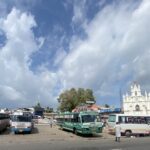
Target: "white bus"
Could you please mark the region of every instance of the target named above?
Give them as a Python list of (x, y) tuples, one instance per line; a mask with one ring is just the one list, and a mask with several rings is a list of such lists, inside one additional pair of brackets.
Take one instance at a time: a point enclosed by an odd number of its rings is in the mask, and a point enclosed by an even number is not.
[(10, 120), (9, 114), (5, 113), (0, 113), (0, 132), (6, 129), (10, 124), (9, 123), (9, 118)]
[(142, 115), (133, 115), (117, 114), (111, 114), (108, 119), (108, 127), (109, 133), (113, 134), (115, 133), (115, 129), (114, 127), (117, 122), (121, 125), (121, 134), (130, 137), (128, 136), (135, 135), (150, 135), (150, 116)]
[(27, 112), (14, 112), (11, 116), (11, 131), (15, 134), (21, 132), (26, 132), (31, 133), (34, 126), (32, 119), (32, 117), (31, 113)]

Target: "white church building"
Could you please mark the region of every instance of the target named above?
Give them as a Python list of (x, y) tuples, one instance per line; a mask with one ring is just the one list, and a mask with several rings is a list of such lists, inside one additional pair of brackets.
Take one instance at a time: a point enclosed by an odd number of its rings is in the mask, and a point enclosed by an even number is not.
[(137, 114), (142, 115), (150, 115), (150, 93), (147, 94), (146, 90), (145, 92), (142, 96), (140, 85), (139, 85), (135, 83), (132, 85), (131, 86), (131, 91), (130, 96), (127, 92), (124, 96), (123, 94), (123, 108), (124, 114), (137, 115)]

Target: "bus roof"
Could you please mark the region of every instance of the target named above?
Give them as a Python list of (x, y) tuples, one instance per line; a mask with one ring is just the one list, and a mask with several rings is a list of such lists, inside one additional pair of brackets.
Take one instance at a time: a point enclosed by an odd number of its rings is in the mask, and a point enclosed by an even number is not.
[(137, 114), (133, 115), (135, 114), (110, 114), (109, 116), (115, 115), (118, 116), (138, 116), (136, 117), (141, 116), (143, 117), (146, 116), (150, 117), (150, 115), (145, 115), (141, 114), (143, 115)]
[(85, 115), (88, 114), (100, 114), (98, 112), (92, 111), (83, 111), (79, 112), (64, 112), (57, 115), (67, 115), (80, 114), (84, 115), (85, 113)]
[(30, 112), (22, 111), (17, 111), (12, 114), (13, 115), (31, 115), (31, 113)]

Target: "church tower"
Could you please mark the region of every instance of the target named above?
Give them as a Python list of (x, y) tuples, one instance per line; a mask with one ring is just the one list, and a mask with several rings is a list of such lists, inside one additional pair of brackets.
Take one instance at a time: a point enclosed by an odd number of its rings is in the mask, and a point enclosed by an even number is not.
[(123, 96), (123, 109), (125, 114), (133, 115), (131, 114), (138, 115), (150, 115), (150, 94), (148, 94), (145, 90), (145, 95), (142, 95), (142, 94), (141, 90), (140, 85), (135, 82), (131, 85), (131, 95), (127, 93), (127, 94)]
[(137, 96), (141, 96), (141, 90), (140, 85), (138, 85), (135, 81), (133, 85), (131, 85), (131, 96), (133, 97)]

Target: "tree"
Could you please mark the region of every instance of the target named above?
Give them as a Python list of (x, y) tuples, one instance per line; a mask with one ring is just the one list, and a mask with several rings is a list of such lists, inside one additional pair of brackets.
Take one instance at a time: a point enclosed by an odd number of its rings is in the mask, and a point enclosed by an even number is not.
[(90, 89), (86, 89), (86, 90), (82, 88), (80, 88), (76, 90), (75, 88), (71, 88), (70, 90), (67, 90), (60, 94), (58, 98), (58, 101), (60, 105), (59, 108), (60, 111), (72, 111), (74, 108), (82, 103), (86, 103), (87, 100), (94, 101), (95, 103), (95, 99), (93, 95), (93, 91)]
[(107, 104), (103, 105), (107, 108), (109, 108), (111, 107)]
[(85, 93), (86, 97), (86, 100), (91, 101), (95, 101), (95, 99), (93, 95), (93, 91), (90, 89), (86, 89)]
[(52, 113), (53, 112), (53, 108), (47, 107), (46, 106), (45, 112), (48, 113)]
[(39, 102), (33, 107), (36, 108), (41, 108), (41, 104)]

